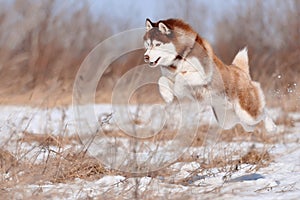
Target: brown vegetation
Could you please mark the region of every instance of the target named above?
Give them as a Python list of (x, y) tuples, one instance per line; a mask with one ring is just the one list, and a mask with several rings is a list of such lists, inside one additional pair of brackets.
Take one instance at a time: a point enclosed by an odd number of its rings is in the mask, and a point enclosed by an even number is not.
[[(0, 12), (0, 40), (1, 44), (0, 55), (0, 67), (1, 71), (0, 78), (1, 103), (19, 104), (33, 102), (33, 103), (46, 105), (51, 103), (58, 104), (66, 100), (60, 97), (64, 96), (70, 104), (72, 86), (77, 71), (81, 63), (87, 54), (91, 51), (93, 47), (112, 33), (111, 28), (106, 21), (96, 17), (91, 13), (87, 1), (81, 1), (82, 5), (78, 7), (79, 4), (56, 1), (15, 0), (14, 3), (1, 7)], [(58, 8), (57, 4), (61, 4)]]

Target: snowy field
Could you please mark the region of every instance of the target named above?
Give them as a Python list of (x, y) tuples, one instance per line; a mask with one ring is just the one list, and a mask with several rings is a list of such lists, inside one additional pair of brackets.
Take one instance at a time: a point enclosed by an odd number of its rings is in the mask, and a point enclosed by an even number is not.
[[(267, 134), (261, 125), (252, 133), (246, 133), (239, 127), (226, 131), (221, 131), (217, 126), (209, 109), (205, 107), (185, 119), (185, 110), (194, 109), (189, 106), (179, 108), (170, 108), (166, 113), (160, 105), (152, 106), (147, 105), (141, 107), (131, 106), (128, 110), (124, 107), (116, 107), (112, 110), (111, 105), (99, 105), (76, 108), (78, 113), (71, 107), (45, 109), (15, 106), (0, 106), (0, 159), (0, 170), (1, 174), (0, 193), (4, 199), (42, 199), (46, 198), (59, 199), (217, 199), (300, 199), (300, 113), (286, 113), (279, 109), (269, 110), (278, 125), (277, 133)], [(126, 115), (124, 108), (131, 118), (120, 118), (116, 112), (121, 111)], [(178, 117), (178, 109), (183, 113)], [(89, 109), (93, 109), (93, 113), (88, 113)], [(85, 152), (83, 157), (78, 156)], [(66, 159), (73, 155), (72, 159)]]

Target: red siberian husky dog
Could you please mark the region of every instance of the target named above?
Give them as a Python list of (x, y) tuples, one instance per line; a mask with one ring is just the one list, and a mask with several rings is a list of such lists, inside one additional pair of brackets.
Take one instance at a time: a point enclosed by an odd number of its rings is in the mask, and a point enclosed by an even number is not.
[(276, 126), (272, 120), (266, 113), (264, 95), (259, 83), (252, 81), (249, 72), (247, 49), (245, 48), (236, 55), (231, 65), (227, 66), (220, 60), (215, 55), (209, 43), (198, 35), (189, 25), (182, 21), (177, 19), (170, 19), (152, 22), (148, 19), (146, 21), (146, 32), (144, 36), (144, 43), (146, 50), (144, 57), (145, 62), (152, 67), (160, 66), (162, 74), (159, 80), (159, 90), (162, 97), (167, 103), (171, 103), (175, 97), (181, 99), (185, 97), (192, 98), (195, 96), (199, 99), (208, 101), (220, 126), (224, 129), (230, 129), (238, 123), (240, 123), (246, 131), (253, 131), (255, 127), (260, 121), (264, 120), (267, 131), (276, 131)]

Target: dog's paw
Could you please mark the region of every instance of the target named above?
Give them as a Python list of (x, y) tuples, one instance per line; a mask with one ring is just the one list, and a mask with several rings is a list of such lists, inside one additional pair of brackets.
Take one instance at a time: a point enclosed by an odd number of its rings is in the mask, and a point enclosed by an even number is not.
[(162, 97), (167, 104), (168, 102), (168, 104), (172, 102), (174, 98), (174, 96), (171, 92), (167, 91), (164, 91), (166, 90), (162, 88), (162, 91), (160, 88), (161, 93), (160, 91)]
[(174, 100), (174, 96), (171, 90), (166, 88), (167, 87), (161, 86), (160, 85), (159, 90), (161, 95), (165, 102), (169, 104)]
[(264, 121), (265, 127), (268, 132), (272, 133), (277, 131), (277, 127), (276, 125), (270, 117), (266, 117), (266, 119)]

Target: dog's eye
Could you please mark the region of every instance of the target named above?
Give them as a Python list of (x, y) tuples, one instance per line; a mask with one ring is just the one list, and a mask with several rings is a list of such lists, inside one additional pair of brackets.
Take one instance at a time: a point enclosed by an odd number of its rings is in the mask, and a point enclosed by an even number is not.
[(161, 44), (162, 43), (158, 43), (154, 45), (157, 47), (161, 45)]
[(150, 45), (149, 44), (146, 40), (144, 43), (144, 47), (147, 49), (148, 49)]

